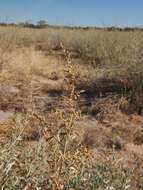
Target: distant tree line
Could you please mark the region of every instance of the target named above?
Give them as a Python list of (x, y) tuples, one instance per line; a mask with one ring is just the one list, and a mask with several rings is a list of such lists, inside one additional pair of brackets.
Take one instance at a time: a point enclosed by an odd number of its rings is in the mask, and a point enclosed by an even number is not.
[(0, 26), (17, 26), (21, 27), (34, 28), (45, 28), (49, 26), (47, 22), (48, 21), (42, 20), (39, 21), (35, 24), (30, 21), (21, 22), (17, 23), (10, 23), (0, 22)]
[(45, 28), (49, 26), (47, 21), (43, 20), (38, 21), (36, 24), (35, 24), (29, 21), (22, 22), (17, 24), (17, 26), (25, 27), (32, 28)]
[(57, 29), (59, 28), (74, 29), (91, 30), (90, 29), (100, 30), (111, 31), (134, 31), (138, 30), (139, 31), (143, 31), (143, 27), (124, 27), (124, 28), (112, 26), (110, 27), (89, 27), (73, 26), (63, 26), (49, 25), (47, 21), (43, 20), (40, 20), (35, 24), (30, 21), (28, 21), (17, 23), (10, 23), (0, 22), (0, 26), (14, 26), (18, 27), (33, 28), (39, 28), (39, 29), (51, 27), (49, 28), (57, 28)]

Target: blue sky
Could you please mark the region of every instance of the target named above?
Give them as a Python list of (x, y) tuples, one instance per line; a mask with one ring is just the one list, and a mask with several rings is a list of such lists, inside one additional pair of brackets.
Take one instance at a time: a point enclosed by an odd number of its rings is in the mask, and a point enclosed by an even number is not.
[(0, 0), (0, 21), (17, 22), (28, 20), (35, 22), (42, 19), (47, 20), (50, 24), (67, 25), (71, 25), (94, 26), (107, 26), (111, 25), (118, 26), (143, 26), (143, 0)]

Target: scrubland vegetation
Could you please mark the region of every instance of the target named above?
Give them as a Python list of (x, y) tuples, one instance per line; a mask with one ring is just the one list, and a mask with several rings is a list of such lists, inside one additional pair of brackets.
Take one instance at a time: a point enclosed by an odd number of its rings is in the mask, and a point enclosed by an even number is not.
[(89, 29), (90, 30), (77, 29), (55, 28), (37, 29), (17, 27), (0, 27), (0, 123), (0, 188), (4, 190), (72, 190), (139, 190), (143, 190), (143, 117), (143, 32), (138, 30), (132, 31), (109, 31)]

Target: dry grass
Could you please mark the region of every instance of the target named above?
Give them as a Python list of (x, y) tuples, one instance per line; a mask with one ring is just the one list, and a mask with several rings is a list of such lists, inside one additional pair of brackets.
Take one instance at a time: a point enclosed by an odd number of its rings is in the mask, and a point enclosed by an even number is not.
[(143, 189), (142, 181), (143, 181), (142, 171), (143, 165), (142, 159), (143, 153), (143, 132), (142, 128), (143, 122), (142, 115), (142, 74), (143, 70), (142, 66), (142, 32), (135, 31), (133, 32), (112, 32), (88, 30), (90, 31), (61, 29), (35, 29), (13, 28), (5, 27), (0, 29), (0, 62), (1, 66), (0, 79), (0, 186), (1, 189), (46, 189), (57, 189), (61, 190), (74, 189), (112, 190), (116, 189), (131, 190), (139, 190)]

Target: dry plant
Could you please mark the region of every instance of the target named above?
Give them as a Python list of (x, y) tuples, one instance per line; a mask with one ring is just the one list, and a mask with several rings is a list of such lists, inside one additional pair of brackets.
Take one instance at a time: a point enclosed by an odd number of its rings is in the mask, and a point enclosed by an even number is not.
[(5, 64), (7, 64), (9, 62), (8, 57), (9, 59), (8, 53), (9, 53), (13, 50), (14, 50), (16, 43), (16, 39), (17, 41), (16, 36), (15, 29), (11, 30), (10, 29), (9, 33), (6, 33), (2, 31), (0, 33), (0, 72), (2, 72), (4, 65)]

